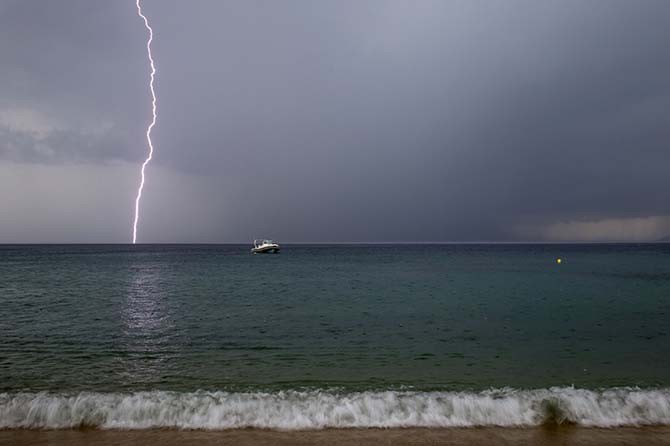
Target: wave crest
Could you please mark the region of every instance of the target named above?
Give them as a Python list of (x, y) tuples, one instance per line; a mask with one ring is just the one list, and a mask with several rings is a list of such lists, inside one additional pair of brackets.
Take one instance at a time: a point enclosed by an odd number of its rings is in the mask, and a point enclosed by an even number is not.
[(601, 427), (655, 425), (670, 425), (670, 389), (645, 390), (630, 388), (616, 388), (597, 391), (571, 388), (553, 388), (530, 390), (500, 389), (479, 392), (432, 392), (394, 391), (343, 393), (328, 391), (295, 391), (239, 393), (202, 391), (187, 393), (157, 391), (129, 393), (104, 393), (84, 392), (76, 394), (36, 393), (0, 393), (0, 428), (57, 429), (87, 426), (102, 429), (138, 429), (161, 428), (202, 429), (264, 428), (286, 430), (368, 427), (463, 427), (486, 426), (535, 426), (548, 423), (572, 423), (584, 426)]

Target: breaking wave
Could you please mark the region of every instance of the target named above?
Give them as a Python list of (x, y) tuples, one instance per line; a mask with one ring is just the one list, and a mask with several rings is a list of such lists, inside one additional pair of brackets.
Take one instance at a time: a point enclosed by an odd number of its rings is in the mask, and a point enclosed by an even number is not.
[(353, 393), (330, 391), (287, 391), (263, 393), (211, 392), (202, 391), (187, 393), (157, 391), (129, 393), (105, 393), (85, 392), (74, 394), (42, 393), (0, 393), (0, 428), (52, 429), (86, 427), (105, 429), (138, 429), (161, 428), (198, 429), (266, 428), (284, 430), (367, 427), (461, 427), (484, 426), (531, 426), (567, 423), (596, 427), (655, 425), (670, 425), (670, 389), (645, 390), (633, 388), (615, 388), (595, 391), (571, 388), (557, 388), (530, 390), (518, 390), (506, 388), (479, 392), (370, 391)]

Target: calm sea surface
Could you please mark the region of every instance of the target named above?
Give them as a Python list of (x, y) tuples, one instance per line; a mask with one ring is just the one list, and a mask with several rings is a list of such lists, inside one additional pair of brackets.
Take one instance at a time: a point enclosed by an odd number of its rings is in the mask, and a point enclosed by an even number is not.
[[(247, 245), (64, 245), (0, 246), (0, 425), (10, 426), (21, 417), (7, 406), (36, 395), (123, 394), (166, 391), (171, 395), (200, 391), (279, 395), (283, 392), (335, 392), (357, 395), (367, 392), (469, 392), (476, 396), (491, 388), (529, 389), (574, 388), (595, 391), (636, 387), (640, 390), (670, 388), (670, 244), (665, 244), (617, 245), (468, 245), (284, 246), (280, 255), (252, 255)], [(670, 404), (667, 393), (659, 401)]]

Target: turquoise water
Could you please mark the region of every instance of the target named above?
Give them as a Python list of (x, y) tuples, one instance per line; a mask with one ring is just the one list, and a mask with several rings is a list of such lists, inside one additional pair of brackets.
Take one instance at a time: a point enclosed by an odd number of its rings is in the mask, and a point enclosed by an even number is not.
[[(317, 392), (352, 395), (389, 391), (431, 395), (441, 392), (467, 392), (475, 396), (492, 389), (527, 389), (574, 388), (595, 391), (636, 387), (654, 390), (670, 388), (670, 244), (617, 245), (470, 245), (284, 246), (280, 255), (252, 255), (246, 245), (46, 245), (0, 246), (0, 425), (12, 427), (17, 414), (7, 408), (23, 397), (33, 406), (35, 395), (118, 395), (190, 395), (199, 391), (222, 392), (226, 395), (302, 395), (302, 401)], [(670, 407), (670, 398), (665, 394), (650, 398)]]

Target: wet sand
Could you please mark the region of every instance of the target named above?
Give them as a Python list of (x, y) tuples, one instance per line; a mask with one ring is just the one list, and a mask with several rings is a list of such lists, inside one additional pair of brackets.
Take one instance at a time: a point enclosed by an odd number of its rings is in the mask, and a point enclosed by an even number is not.
[(670, 445), (670, 427), (622, 428), (610, 429), (570, 427), (528, 428), (413, 429), (330, 429), (318, 431), (296, 431), (286, 432), (252, 429), (221, 431), (146, 430), (140, 431), (86, 430), (55, 430), (51, 431), (9, 430), (0, 431), (0, 445), (87, 445), (92, 444), (104, 446), (113, 445), (155, 445), (159, 446), (186, 445), (264, 445), (271, 446), (295, 445), (299, 446), (314, 445), (350, 445), (363, 446), (382, 445), (386, 446), (433, 445), (522, 445), (559, 446)]

